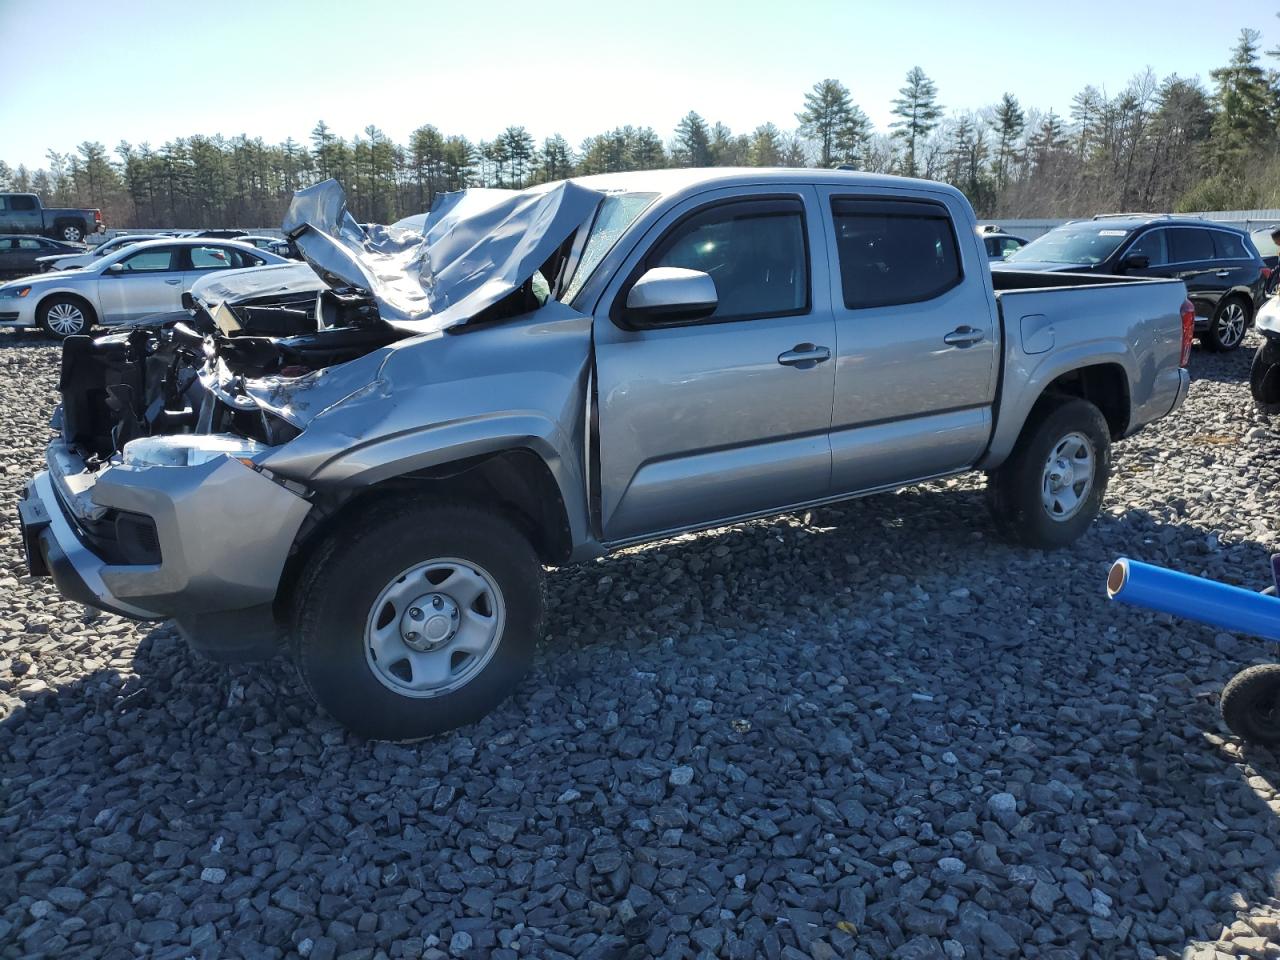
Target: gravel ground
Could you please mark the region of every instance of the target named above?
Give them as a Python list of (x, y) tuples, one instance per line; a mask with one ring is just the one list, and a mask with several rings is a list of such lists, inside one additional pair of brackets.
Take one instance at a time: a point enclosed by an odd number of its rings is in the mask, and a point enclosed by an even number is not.
[[(225, 669), (196, 659), (167, 627), (140, 626), (60, 601), (47, 582), (26, 578), (12, 521), (4, 522), (0, 580), (0, 955), (208, 957), (810, 957), (1280, 957), (1280, 900), (1274, 899), (1280, 767), (1270, 752), (1242, 748), (1219, 724), (1216, 693), (1236, 670), (1270, 655), (1264, 643), (1107, 604), (1102, 587), (1110, 560), (1122, 554), (1261, 589), (1276, 540), (1277, 436), (1252, 411), (1245, 382), (1251, 350), (1220, 358), (1196, 351), (1192, 392), (1182, 412), (1120, 446), (1105, 515), (1074, 548), (1048, 555), (996, 543), (972, 478), (666, 543), (551, 575), (549, 629), (534, 671), (517, 696), (477, 726), (413, 748), (358, 742), (315, 711), (287, 662)], [(56, 384), (56, 349), (29, 335), (0, 334), (0, 485), (7, 512), (39, 460)]]

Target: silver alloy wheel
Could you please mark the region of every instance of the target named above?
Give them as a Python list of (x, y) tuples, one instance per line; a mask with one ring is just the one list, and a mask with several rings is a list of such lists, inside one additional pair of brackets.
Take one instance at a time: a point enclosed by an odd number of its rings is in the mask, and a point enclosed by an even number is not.
[(398, 695), (424, 699), (445, 694), (465, 686), (485, 667), (497, 649), (505, 624), (505, 605), (501, 591), (491, 575), (477, 564), (453, 558), (437, 558), (409, 567), (383, 589), (369, 612), (364, 641), (367, 662), (378, 681)]
[(1235, 346), (1244, 337), (1246, 315), (1243, 306), (1234, 300), (1227, 304), (1220, 312), (1216, 321), (1216, 333), (1220, 344), (1228, 347)]
[(1082, 508), (1092, 488), (1095, 471), (1095, 456), (1092, 442), (1081, 433), (1072, 432), (1060, 440), (1054, 447), (1045, 463), (1042, 482), (1042, 505), (1051, 519), (1061, 522), (1071, 519)]
[(63, 301), (53, 304), (47, 311), (46, 320), (50, 329), (59, 336), (66, 337), (81, 333), (85, 326), (85, 316), (82, 310), (73, 303)]
[(65, 226), (62, 231), (62, 239), (69, 242), (78, 242), (83, 238), (83, 234), (79, 227), (72, 226)]

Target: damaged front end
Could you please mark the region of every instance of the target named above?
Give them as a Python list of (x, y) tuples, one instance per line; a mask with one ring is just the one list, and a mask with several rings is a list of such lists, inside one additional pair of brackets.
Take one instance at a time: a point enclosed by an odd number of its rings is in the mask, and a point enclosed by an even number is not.
[[(482, 191), (446, 196), (426, 218), (421, 233), (382, 227), (366, 233), (350, 219), (337, 184), (330, 181), (299, 193), (284, 226), (308, 263), (220, 272), (195, 284), (183, 312), (153, 317), (125, 330), (64, 341), (55, 438), (48, 448), (47, 467), (30, 485), (19, 510), (32, 573), (51, 574), (66, 597), (139, 619), (174, 618), (192, 645), (219, 659), (246, 659), (273, 654), (279, 634), (278, 590), (288, 561), (303, 536), (339, 507), (352, 490), (330, 489), (321, 468), (347, 451), (421, 429), (434, 418), (457, 425), (464, 407), (453, 388), (425, 398), (412, 392), (438, 381), (477, 376), (477, 353), (447, 349), (440, 337), (532, 316), (524, 336), (496, 340), (498, 350), (522, 350), (533, 366), (552, 369), (557, 390), (571, 396), (584, 375), (590, 324), (554, 299), (566, 281), (576, 238), (601, 196), (568, 183), (530, 192)], [(467, 409), (479, 421), (492, 417), (486, 400)]]

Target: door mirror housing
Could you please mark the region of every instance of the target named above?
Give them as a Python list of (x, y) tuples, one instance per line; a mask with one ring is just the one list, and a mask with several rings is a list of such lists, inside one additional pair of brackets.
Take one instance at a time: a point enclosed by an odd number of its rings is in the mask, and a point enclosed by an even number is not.
[(108, 275), (118, 275), (124, 273), (124, 265), (118, 261), (109, 265), (106, 269), (105, 274)]
[(629, 319), (642, 323), (669, 323), (702, 319), (714, 313), (718, 306), (718, 295), (713, 278), (705, 272), (677, 267), (657, 267), (647, 270), (631, 287), (626, 300), (626, 313)]
[(1148, 255), (1137, 254), (1133, 254), (1123, 258), (1120, 264), (1122, 269), (1145, 269), (1149, 267), (1150, 261)]

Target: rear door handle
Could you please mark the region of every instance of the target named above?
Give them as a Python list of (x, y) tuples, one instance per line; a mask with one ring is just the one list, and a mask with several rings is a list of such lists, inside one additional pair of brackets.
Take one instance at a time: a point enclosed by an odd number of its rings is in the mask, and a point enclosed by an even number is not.
[(177, 279), (165, 279), (165, 283), (169, 285), (177, 285), (181, 283), (181, 278)]
[(798, 344), (790, 350), (782, 353), (776, 358), (779, 364), (807, 369), (830, 359), (830, 348), (806, 342)]
[(944, 342), (951, 346), (962, 347), (968, 347), (985, 339), (985, 331), (967, 326), (962, 326), (942, 337)]
[(1224, 278), (1229, 276), (1232, 271), (1224, 269), (1216, 272), (1216, 277)]

